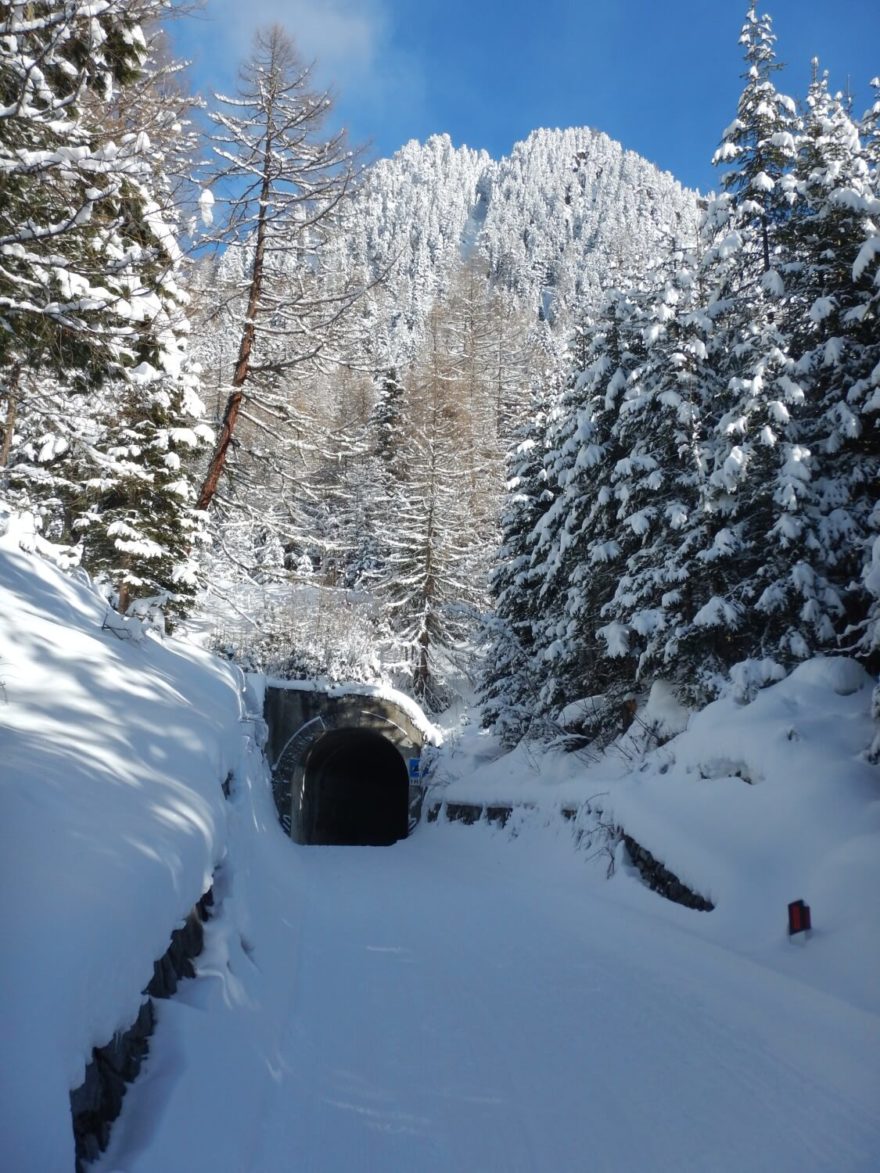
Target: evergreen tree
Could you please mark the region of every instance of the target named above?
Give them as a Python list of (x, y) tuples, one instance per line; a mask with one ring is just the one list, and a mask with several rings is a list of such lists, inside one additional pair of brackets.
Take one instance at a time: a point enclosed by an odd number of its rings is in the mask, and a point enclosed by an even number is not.
[[(185, 295), (179, 284), (178, 224), (165, 168), (183, 100), (162, 90), (167, 72), (155, 66), (155, 37), (142, 31), (170, 8), (163, 0), (92, 5), (73, 0), (65, 5), (9, 5), (0, 27), (3, 97), (0, 138), (3, 197), (0, 215), (0, 349), (5, 371), (6, 420), (1, 453), (10, 478), (46, 516), (56, 535), (82, 540), (86, 568), (110, 581), (121, 611), (135, 592), (174, 592), (193, 576), (187, 553), (199, 526), (177, 446), (197, 445), (206, 435), (197, 421), (201, 407), (187, 363)], [(147, 128), (158, 134), (154, 147)]]
[(774, 89), (774, 38), (768, 16), (758, 18), (750, 7), (741, 37), (748, 68), (735, 122), (728, 129), (714, 162), (733, 165), (722, 181), (727, 193), (708, 204), (702, 229), (703, 253), (699, 274), (709, 328), (705, 342), (716, 389), (706, 404), (703, 450), (707, 476), (698, 531), (686, 567), (689, 612), (678, 633), (679, 653), (692, 671), (690, 697), (702, 703), (722, 685), (730, 668), (757, 659), (769, 672), (806, 654), (789, 572), (801, 530), (800, 511), (810, 476), (808, 451), (797, 442), (792, 417), (804, 400), (782, 320), (783, 276), (793, 257), (785, 234), (792, 215), (794, 179), (788, 168), (795, 155), (798, 126), (792, 101)]
[(384, 479), (390, 480), (402, 475), (406, 467), (407, 451), (404, 440), (406, 401), (406, 388), (400, 379), (396, 368), (392, 367), (381, 379), (381, 385), (370, 422), (374, 435), (374, 453), (380, 464)]
[(654, 291), (643, 297), (639, 328), (646, 345), (645, 358), (621, 402), (614, 428), (617, 445), (627, 454), (615, 469), (615, 496), (621, 505), (620, 530), (630, 532), (629, 551), (615, 589), (600, 610), (604, 625), (599, 630), (608, 647), (626, 651), (628, 656), (618, 661), (623, 689), (639, 684), (648, 685), (657, 675), (674, 682), (685, 692), (693, 687), (696, 666), (683, 655), (679, 642), (692, 613), (692, 556), (702, 545), (705, 522), (706, 472), (703, 436), (704, 422), (717, 389), (717, 380), (707, 361), (710, 322), (698, 303), (700, 291), (694, 257), (686, 254), (671, 258)]
[[(615, 443), (613, 427), (620, 400), (641, 357), (642, 341), (635, 326), (636, 306), (631, 293), (613, 292), (591, 327), (584, 368), (577, 361), (555, 420), (551, 419), (548, 438), (547, 475), (552, 501), (538, 522), (532, 557), (533, 570), (541, 584), (537, 595), (542, 617), (535, 626), (537, 651), (542, 663), (541, 712), (551, 718), (568, 702), (605, 692), (617, 670), (609, 667), (607, 647), (598, 637), (601, 608), (615, 588), (625, 536), (618, 523), (619, 504), (614, 495), (614, 469), (625, 454)], [(614, 640), (611, 658), (627, 650)]]
[(829, 92), (827, 81), (816, 68), (807, 101), (807, 122), (800, 142), (796, 174), (797, 214), (789, 228), (796, 257), (787, 310), (798, 375), (805, 388), (805, 403), (797, 418), (797, 439), (811, 454), (811, 478), (801, 541), (803, 556), (796, 569), (804, 616), (821, 637), (811, 641), (811, 648), (838, 646), (865, 652), (871, 643), (864, 640), (870, 603), (862, 578), (871, 557), (872, 517), (880, 481), (880, 437), (878, 431), (880, 368), (880, 291), (878, 285), (880, 242), (869, 158), (841, 98)]
[(520, 440), (509, 454), (506, 504), (501, 515), (501, 542), (489, 584), (495, 608), (488, 629), (488, 648), (480, 682), (483, 726), (492, 726), (505, 746), (511, 747), (534, 729), (539, 681), (534, 655), (539, 578), (531, 564), (536, 524), (549, 507), (552, 497), (548, 484), (544, 450), (547, 433), (548, 400), (552, 397), (543, 391), (534, 396), (530, 422), (522, 428)]
[(72, 470), (78, 477), (65, 494), (70, 529), (83, 547), (83, 563), (95, 577), (113, 586), (117, 608), (124, 613), (132, 600), (149, 598), (174, 615), (186, 612), (200, 583), (199, 546), (207, 540), (201, 516), (194, 509), (193, 457), (212, 437), (211, 431), (197, 421), (202, 409), (193, 387), (170, 381), (118, 386), (99, 421), (102, 427), (101, 450), (96, 450), (92, 461)]
[(865, 154), (876, 191), (878, 166), (880, 168), (880, 76), (871, 79), (870, 84), (874, 92), (874, 100), (862, 117), (859, 126)]
[(758, 273), (769, 274), (776, 263), (776, 234), (788, 218), (792, 197), (788, 173), (795, 156), (798, 127), (796, 105), (792, 99), (776, 90), (772, 76), (782, 67), (775, 59), (775, 37), (769, 15), (758, 16), (754, 4), (749, 8), (740, 36), (747, 68), (743, 76), (745, 84), (738, 102), (737, 116), (725, 131), (712, 162), (728, 167), (721, 184), (730, 197), (734, 214), (730, 227), (746, 235), (746, 251), (743, 255), (743, 279), (750, 280)]

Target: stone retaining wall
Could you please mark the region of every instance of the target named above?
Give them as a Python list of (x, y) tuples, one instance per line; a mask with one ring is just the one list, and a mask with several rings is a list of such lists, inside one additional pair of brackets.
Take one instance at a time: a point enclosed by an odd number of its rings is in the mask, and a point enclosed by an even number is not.
[(76, 1173), (86, 1173), (86, 1165), (97, 1158), (107, 1145), (112, 1123), (119, 1115), (127, 1085), (135, 1079), (149, 1050), (149, 1038), (155, 1026), (154, 998), (168, 998), (174, 994), (181, 979), (196, 976), (192, 961), (203, 950), (203, 924), (209, 917), (214, 898), (210, 888), (196, 904), (181, 927), (173, 931), (168, 949), (154, 964), (153, 976), (143, 992), (145, 999), (134, 1022), (126, 1031), (118, 1033), (105, 1045), (93, 1049), (93, 1057), (86, 1069), (84, 1082), (70, 1093), (71, 1110), (76, 1149)]
[[(630, 860), (647, 886), (665, 899), (699, 911), (710, 911), (715, 908), (713, 903), (687, 886), (672, 872), (619, 826), (601, 823), (602, 810), (587, 803), (583, 808), (588, 816), (596, 816), (595, 829), (606, 834), (609, 846), (623, 841)], [(439, 801), (435, 800), (428, 805), (426, 821), (432, 823), (441, 820), (473, 825), (484, 819), (489, 823), (504, 827), (515, 809), (535, 809), (525, 804), (491, 804)], [(579, 807), (563, 806), (559, 810), (560, 817), (574, 823), (579, 813)], [(594, 839), (592, 830), (585, 841), (589, 847)]]

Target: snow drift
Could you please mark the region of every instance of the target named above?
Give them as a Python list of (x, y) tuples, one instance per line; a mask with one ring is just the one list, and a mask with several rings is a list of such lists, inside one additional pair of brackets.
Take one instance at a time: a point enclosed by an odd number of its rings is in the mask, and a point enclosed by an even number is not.
[(3, 1011), (0, 1116), (4, 1169), (68, 1170), (74, 1163), (68, 1092), (80, 1083), (92, 1049), (134, 1021), (155, 960), (167, 949), (169, 936), (207, 887), (224, 849), (227, 825), (221, 783), (237, 762), (243, 742), (239, 683), (233, 670), (195, 648), (158, 637), (112, 613), (84, 577), (80, 580), (21, 547), (50, 549), (24, 520), (0, 515), (0, 743), (2, 747), (0, 893), (4, 944), (2, 966)]

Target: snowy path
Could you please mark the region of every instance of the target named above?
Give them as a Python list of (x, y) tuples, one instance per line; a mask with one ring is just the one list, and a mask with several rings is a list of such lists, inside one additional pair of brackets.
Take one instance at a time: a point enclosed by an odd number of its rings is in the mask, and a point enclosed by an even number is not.
[(261, 974), (261, 1005), (236, 993), (237, 983), (202, 980), (165, 1013), (147, 1078), (133, 1089), (104, 1169), (342, 1173), (680, 1170), (792, 1173), (880, 1169), (879, 1018), (701, 940), (685, 927), (614, 902), (587, 874), (582, 857), (533, 856), (482, 829), (425, 828), (393, 849), (298, 847), (272, 840), (272, 887), (262, 913), (277, 916), (272, 956), (258, 943), (268, 921), (254, 925), (248, 965), (290, 964), (286, 973)]

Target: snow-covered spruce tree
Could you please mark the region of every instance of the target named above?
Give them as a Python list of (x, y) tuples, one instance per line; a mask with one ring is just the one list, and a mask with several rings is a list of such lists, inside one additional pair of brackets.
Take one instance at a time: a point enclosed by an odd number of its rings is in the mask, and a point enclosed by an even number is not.
[(707, 487), (703, 443), (704, 420), (718, 391), (718, 380), (707, 360), (711, 322), (701, 308), (695, 258), (686, 252), (671, 256), (655, 275), (654, 289), (641, 296), (637, 324), (645, 344), (644, 358), (631, 376), (612, 427), (616, 448), (626, 453), (612, 470), (610, 488), (617, 506), (618, 581), (601, 609), (598, 634), (605, 647), (605, 657), (617, 657), (621, 689), (648, 686), (658, 675), (676, 684), (682, 692), (692, 691), (695, 676), (705, 672), (707, 665), (694, 666), (680, 651), (679, 640), (692, 615), (693, 554), (704, 545), (705, 509)]
[(863, 148), (875, 186), (877, 181), (877, 170), (880, 165), (880, 75), (871, 79), (870, 85), (874, 92), (873, 101), (863, 115), (859, 122), (859, 129), (863, 144)]
[(115, 303), (126, 294), (126, 267), (120, 264), (118, 276), (108, 271), (127, 173), (137, 174), (144, 166), (138, 143), (95, 143), (83, 113), (90, 91), (106, 100), (139, 66), (143, 43), (136, 17), (127, 17), (123, 3), (81, 4), (10, 3), (0, 12), (0, 169), (3, 197), (0, 201), (0, 314), (0, 359), (11, 404), (20, 372), (26, 365), (60, 371), (87, 384), (118, 364), (125, 347), (125, 313), (113, 314)]
[(405, 468), (407, 448), (403, 441), (406, 406), (406, 390), (394, 366), (379, 376), (379, 388), (370, 423), (374, 435), (373, 450), (387, 479), (392, 479), (399, 475)]
[(751, 7), (741, 36), (748, 68), (735, 122), (727, 130), (714, 162), (733, 166), (722, 182), (727, 194), (709, 202), (704, 219), (702, 260), (697, 276), (705, 292), (704, 309), (711, 327), (706, 336), (708, 363), (716, 379), (714, 392), (706, 402), (704, 429), (705, 489), (697, 539), (686, 567), (689, 614), (678, 631), (679, 654), (691, 669), (691, 698), (700, 704), (714, 693), (734, 665), (760, 662), (760, 672), (778, 673), (806, 652), (791, 575), (800, 531), (798, 514), (809, 479), (809, 452), (798, 444), (791, 417), (804, 401), (782, 321), (783, 273), (792, 256), (784, 233), (792, 216), (794, 179), (789, 170), (795, 154), (798, 129), (792, 100), (777, 93), (772, 78), (776, 67), (769, 17), (757, 18)]
[[(539, 619), (534, 626), (537, 653), (542, 664), (541, 713), (551, 719), (568, 703), (588, 697), (620, 691), (613, 682), (621, 673), (616, 644), (609, 659), (606, 644), (598, 636), (602, 607), (614, 592), (629, 535), (620, 525), (620, 504), (615, 497), (615, 469), (627, 455), (614, 433), (619, 403), (643, 358), (644, 343), (639, 327), (639, 301), (633, 292), (616, 291), (610, 294), (601, 312), (591, 324), (586, 358), (576, 364), (558, 414), (549, 431), (546, 467), (553, 500), (537, 524), (531, 568), (540, 586), (538, 592)], [(621, 698), (632, 688), (629, 682), (621, 694)]]
[[(700, 553), (689, 580), (703, 601), (682, 644), (697, 660), (711, 653), (743, 679), (757, 662), (757, 679), (780, 673), (805, 656), (858, 645), (868, 603), (860, 584), (868, 543), (872, 488), (877, 479), (876, 430), (865, 426), (863, 405), (870, 404), (872, 371), (876, 368), (876, 325), (870, 325), (874, 273), (864, 274), (874, 233), (857, 136), (843, 110), (817, 77), (809, 95), (807, 130), (795, 126), (796, 166), (757, 183), (768, 199), (781, 193), (771, 206), (753, 198), (753, 188), (735, 184), (729, 205), (715, 204), (715, 239), (706, 252), (705, 273), (718, 289), (708, 308), (713, 324), (712, 360), (724, 386), (714, 405), (718, 416), (707, 445), (709, 529), (713, 539)], [(769, 79), (762, 86), (764, 101), (746, 152), (735, 155), (736, 176), (753, 173), (761, 160), (773, 159), (761, 141), (790, 152), (791, 128), (773, 131), (766, 112), (790, 103), (774, 103)], [(748, 279), (762, 268), (760, 281)]]
[[(875, 503), (871, 519), (873, 538), (873, 552), (864, 574), (865, 581), (873, 600), (869, 610), (868, 623), (866, 630), (867, 648), (870, 654), (876, 655), (880, 649), (880, 490), (875, 495)], [(874, 101), (862, 118), (860, 125), (865, 154), (869, 168), (869, 188), (874, 199), (880, 202), (880, 77), (874, 77), (871, 82), (874, 92)], [(871, 375), (872, 386), (876, 387), (868, 401), (872, 411), (880, 410), (880, 395), (876, 389), (880, 375), (880, 371), (876, 367)], [(874, 703), (875, 716), (880, 720), (880, 683), (875, 690)], [(876, 760), (880, 760), (880, 731), (878, 731), (873, 751)], [(873, 237), (874, 256), (880, 248), (878, 234)], [(875, 322), (880, 315), (875, 303), (874, 316)], [(876, 230), (878, 221), (876, 217), (873, 222)]]
[(825, 637), (811, 642), (813, 647), (838, 646), (877, 658), (869, 635), (871, 601), (864, 584), (876, 523), (872, 521), (880, 482), (880, 199), (868, 154), (840, 96), (832, 94), (814, 62), (814, 76), (807, 100), (806, 124), (799, 143), (796, 171), (796, 213), (788, 227), (794, 261), (786, 277), (786, 322), (806, 398), (796, 420), (797, 441), (811, 453), (809, 490), (802, 512), (801, 559), (795, 567), (804, 616)]
[(747, 68), (743, 76), (745, 84), (738, 102), (736, 117), (723, 133), (722, 142), (712, 161), (727, 168), (722, 180), (722, 188), (731, 198), (732, 217), (730, 228), (743, 236), (746, 250), (741, 262), (746, 268), (743, 277), (747, 280), (757, 272), (767, 274), (775, 267), (777, 231), (789, 218), (792, 201), (792, 183), (790, 172), (795, 156), (799, 125), (795, 101), (776, 90), (772, 76), (783, 67), (775, 59), (775, 37), (769, 15), (758, 16), (754, 4), (749, 8), (740, 36)]
[[(63, 536), (82, 539), (85, 566), (111, 583), (121, 611), (134, 593), (173, 592), (193, 578), (188, 557), (198, 525), (179, 453), (205, 434), (196, 422), (200, 407), (192, 376), (185, 374), (185, 297), (175, 277), (180, 258), (164, 163), (178, 135), (182, 99), (164, 92), (142, 26), (161, 17), (170, 6), (160, 0), (125, 5), (108, 0), (102, 4), (11, 5), (2, 31), (4, 106), (0, 124), (4, 193), (0, 246), (1, 350), (9, 373), (3, 454), (11, 475)], [(159, 131), (155, 148), (145, 127)]]
[(507, 493), (501, 516), (501, 542), (489, 583), (495, 611), (489, 623), (488, 647), (480, 681), (483, 725), (494, 729), (503, 744), (510, 748), (533, 730), (540, 677), (533, 657), (539, 580), (531, 564), (537, 521), (548, 510), (552, 497), (544, 461), (550, 394), (544, 390), (534, 395), (529, 423), (523, 426), (518, 441), (509, 454)]
[(243, 407), (248, 401), (283, 419), (285, 404), (276, 394), (277, 375), (296, 366), (320, 360), (333, 338), (333, 330), (359, 293), (347, 273), (328, 273), (321, 264), (322, 250), (355, 175), (343, 133), (323, 135), (330, 104), (329, 94), (311, 89), (311, 70), (300, 62), (293, 44), (283, 29), (276, 25), (257, 32), (252, 56), (242, 68), (237, 97), (215, 96), (219, 107), (211, 116), (215, 128), (211, 145), (214, 158), (208, 179), (217, 215), (215, 241), (225, 249), (222, 273), (241, 273), (228, 291), (219, 290), (226, 323), (231, 321), (237, 348), (230, 372), (223, 371), (226, 402), (217, 442), (199, 493), (198, 508), (207, 510), (216, 494)]
[[(59, 373), (71, 387), (92, 386), (162, 349), (167, 307), (179, 295), (168, 272), (177, 254), (173, 228), (163, 210), (166, 150), (149, 138), (147, 127), (180, 138), (180, 99), (172, 111), (158, 92), (159, 81), (141, 25), (158, 19), (171, 8), (167, 0), (77, 2), (63, 4), (6, 4), (0, 30), (0, 75), (4, 92), (0, 121), (3, 197), (0, 207), (0, 312), (3, 316), (0, 349), (4, 372), (29, 369)], [(131, 101), (127, 90), (137, 88), (138, 102)], [(148, 101), (145, 83), (156, 86)]]
[(166, 378), (110, 385), (112, 400), (102, 398), (103, 410), (94, 422), (101, 428), (100, 448), (87, 453), (77, 443), (70, 451), (72, 473), (81, 462), (80, 474), (62, 495), (72, 531), (83, 548), (83, 563), (97, 579), (106, 581), (114, 589), (116, 606), (124, 613), (134, 601), (152, 600), (168, 614), (185, 613), (200, 583), (199, 555), (206, 536), (202, 518), (195, 509), (194, 457), (213, 435), (199, 420), (201, 406), (191, 380)]

